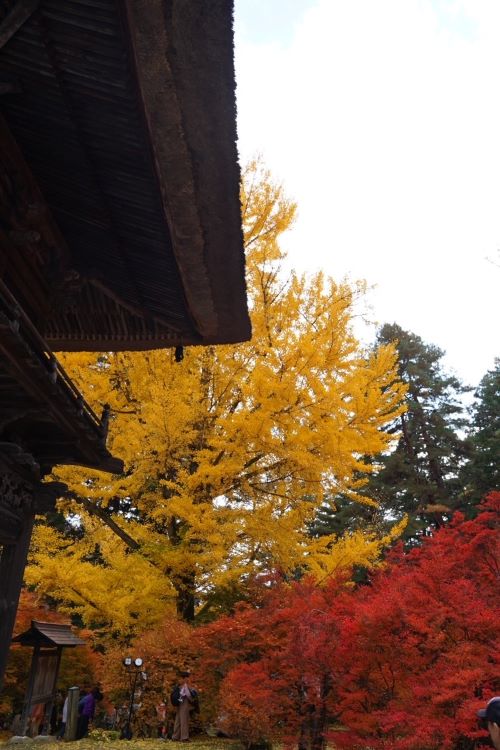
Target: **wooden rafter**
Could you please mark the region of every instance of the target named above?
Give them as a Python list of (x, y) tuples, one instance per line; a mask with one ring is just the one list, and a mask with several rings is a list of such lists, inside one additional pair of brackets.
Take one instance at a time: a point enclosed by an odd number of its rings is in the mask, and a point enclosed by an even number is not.
[(7, 42), (11, 39), (22, 26), (27, 21), (37, 8), (39, 4), (39, 0), (17, 0), (10, 11), (0, 24), (0, 48), (4, 47)]

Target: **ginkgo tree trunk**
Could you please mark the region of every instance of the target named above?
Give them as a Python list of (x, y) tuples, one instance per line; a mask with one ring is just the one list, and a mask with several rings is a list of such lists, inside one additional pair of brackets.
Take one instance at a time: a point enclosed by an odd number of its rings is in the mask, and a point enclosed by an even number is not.
[[(388, 449), (390, 438), (383, 429), (401, 411), (404, 389), (397, 377), (393, 346), (364, 351), (351, 331), (357, 288), (321, 275), (284, 277), (280, 266), (283, 256), (277, 241), (293, 222), (296, 207), (286, 199), (282, 189), (258, 163), (251, 164), (244, 174), (242, 205), (247, 261), (247, 282), (253, 330), (252, 341), (238, 345), (187, 349), (182, 362), (176, 362), (171, 350), (130, 353), (64, 355), (63, 362), (92, 404), (110, 403), (112, 414), (109, 439), (113, 452), (125, 460), (126, 473), (114, 477), (75, 468), (60, 469), (57, 474), (71, 486), (71, 497), (60, 502), (60, 509), (80, 531), (69, 539), (49, 528), (38, 528), (28, 580), (91, 622), (126, 631), (146, 612), (148, 622), (174, 604), (181, 618), (191, 620), (225, 594), (238, 591), (248, 577), (259, 571), (308, 569), (325, 576), (340, 563), (333, 538), (309, 539), (304, 527), (324, 498), (343, 492), (356, 501), (366, 474), (374, 469), (364, 461)], [(375, 556), (374, 540), (358, 535), (341, 543), (349, 564)], [(116, 617), (103, 604), (112, 584), (114, 594), (134, 597), (133, 617), (118, 607)], [(130, 575), (123, 575), (124, 560), (128, 561)]]

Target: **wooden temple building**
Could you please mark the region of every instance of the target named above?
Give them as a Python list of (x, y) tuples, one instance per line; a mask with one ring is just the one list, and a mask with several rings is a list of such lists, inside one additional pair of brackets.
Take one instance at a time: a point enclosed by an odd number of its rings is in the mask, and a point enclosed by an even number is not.
[(5, 666), (35, 514), (44, 514), (67, 488), (46, 478), (56, 464), (77, 464), (119, 474), (123, 464), (106, 449), (107, 409), (98, 415), (87, 405), (52, 351), (109, 351), (239, 342), (250, 337), (245, 287), (236, 138), (232, 16), (232, 0), (0, 0), (0, 685)]

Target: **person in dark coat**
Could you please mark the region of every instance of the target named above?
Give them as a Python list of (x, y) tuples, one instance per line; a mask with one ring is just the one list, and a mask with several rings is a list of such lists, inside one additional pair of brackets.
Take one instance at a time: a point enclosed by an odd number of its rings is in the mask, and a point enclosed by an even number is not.
[(500, 750), (500, 696), (497, 696), (490, 699), (485, 708), (480, 710), (477, 714), (480, 719), (485, 723), (490, 735), (492, 743), (496, 750)]
[(173, 732), (172, 736), (172, 740), (185, 742), (189, 741), (189, 718), (191, 710), (197, 706), (198, 700), (198, 696), (197, 692), (190, 684), (190, 672), (185, 671), (180, 673), (181, 680), (172, 693), (172, 702), (176, 709), (176, 714)]

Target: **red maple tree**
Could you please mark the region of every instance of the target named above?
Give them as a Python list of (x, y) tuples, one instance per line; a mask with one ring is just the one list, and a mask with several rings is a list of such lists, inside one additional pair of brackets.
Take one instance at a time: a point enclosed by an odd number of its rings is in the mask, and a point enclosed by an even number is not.
[(324, 746), (333, 697), (335, 652), (339, 636), (339, 613), (346, 598), (343, 579), (332, 581), (325, 587), (318, 587), (311, 578), (297, 583), (273, 582), (264, 592), (258, 607), (240, 606), (232, 617), (225, 617), (196, 631), (196, 637), (200, 655), (199, 673), (204, 676), (204, 692), (213, 696), (219, 727), (231, 735), (235, 735), (251, 744), (275, 737), (293, 745), (297, 740), (300, 747), (320, 748)]
[(319, 588), (311, 579), (292, 584), (278, 583), (268, 586), (257, 607), (242, 606), (235, 614), (198, 630), (195, 637), (200, 656), (198, 671), (203, 676), (222, 727), (250, 743), (277, 736), (290, 743), (318, 750), (330, 739), (337, 747), (403, 750), (463, 750), (473, 747), (475, 739), (483, 734), (477, 727), (474, 710), (499, 686), (494, 682), (498, 671), (499, 516), (500, 493), (492, 493), (478, 517), (470, 522), (459, 514), (418, 549), (406, 554), (401, 547), (393, 552), (384, 569), (376, 573), (368, 585), (354, 589), (339, 579)]
[(339, 708), (342, 720), (350, 730), (335, 739), (339, 747), (365, 748), (368, 740), (371, 747), (397, 750), (472, 749), (475, 738), (485, 735), (477, 727), (476, 708), (498, 688), (500, 547), (499, 525), (500, 493), (492, 493), (483, 505), (483, 513), (469, 522), (460, 513), (421, 547), (405, 555), (400, 547), (393, 553), (386, 569), (375, 576), (370, 586), (357, 591), (352, 612), (343, 624), (339, 655), (346, 666), (339, 683)]

